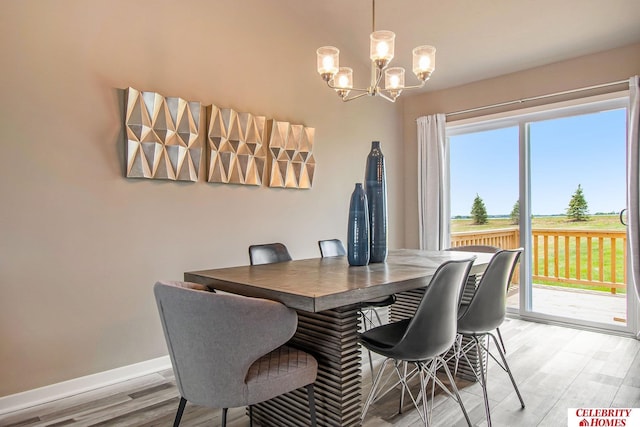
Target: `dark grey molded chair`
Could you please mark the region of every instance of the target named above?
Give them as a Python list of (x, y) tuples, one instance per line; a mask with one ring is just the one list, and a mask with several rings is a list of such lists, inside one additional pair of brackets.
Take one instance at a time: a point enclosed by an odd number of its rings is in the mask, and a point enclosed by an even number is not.
[(327, 257), (346, 256), (347, 253), (340, 239), (328, 239), (318, 241), (318, 243), (322, 258), (323, 257)]
[[(429, 380), (433, 380), (431, 395), (432, 406), (436, 383), (450, 396), (458, 402), (468, 424), (471, 423), (459, 394), (456, 384), (442, 355), (452, 347), (456, 337), (456, 325), (459, 301), (463, 286), (466, 281), (475, 257), (465, 260), (448, 261), (439, 267), (428, 286), (416, 311), (414, 317), (375, 328), (360, 334), (360, 342), (370, 350), (386, 357), (374, 380), (370, 393), (365, 403), (362, 414), (363, 420), (370, 405), (380, 393), (385, 394), (389, 391), (379, 391), (384, 369), (392, 362), (396, 374), (402, 387), (402, 393), (407, 392), (425, 424), (429, 425), (431, 416), (427, 401), (427, 385)], [(404, 362), (413, 363), (420, 377), (420, 395), (414, 398), (407, 384), (408, 378), (406, 370), (401, 371)], [(446, 371), (453, 393), (440, 381), (436, 374), (441, 366)], [(422, 410), (417, 406), (421, 396)]]
[[(467, 252), (490, 253), (496, 253), (502, 250), (498, 247), (489, 245), (465, 245), (446, 249), (449, 251), (462, 251)], [(499, 328), (496, 328), (496, 330), (503, 352), (506, 353), (506, 348)], [(468, 307), (468, 301), (463, 301), (461, 304), (461, 313)]]
[(252, 405), (302, 387), (307, 387), (311, 425), (315, 426), (315, 411), (313, 386), (317, 373), (317, 361), (307, 353), (284, 345), (293, 335), (297, 327), (297, 315), (295, 311), (275, 301), (202, 291), (200, 285), (193, 286), (182, 282), (157, 282), (153, 288), (177, 384), (181, 397), (174, 423), (174, 427), (179, 425), (187, 401), (199, 405), (215, 408), (222, 408), (222, 427), (226, 425), (227, 411), (229, 407), (249, 406), (249, 413), (252, 421)]
[[(506, 306), (507, 288), (518, 260), (523, 248), (512, 250), (502, 250), (496, 253), (488, 265), (470, 302), (461, 313), (458, 319), (457, 331), (460, 336), (471, 337), (470, 341), (455, 352), (457, 359), (464, 358), (474, 372), (482, 388), (485, 405), (485, 410), (488, 426), (491, 426), (491, 421), (484, 364), (482, 355), (484, 350), (508, 374), (523, 409), (525, 404), (519, 391), (498, 340), (491, 332), (499, 327), (504, 321), (506, 314)], [(478, 356), (480, 368), (476, 370), (465, 354), (475, 345)], [(485, 337), (490, 337), (494, 342), (501, 359), (502, 363), (490, 352), (490, 340), (485, 340)]]
[(267, 244), (249, 245), (249, 256), (251, 265), (258, 265), (282, 262), (293, 260), (292, 259), (285, 245), (281, 243), (271, 243)]
[[(376, 325), (373, 321), (373, 317), (375, 316), (377, 320), (377, 326), (383, 325), (381, 319), (375, 308), (388, 307), (396, 302), (396, 295), (390, 295), (388, 296), (382, 297), (364, 302), (360, 304), (360, 314), (362, 318), (364, 330), (368, 330)], [(347, 253), (341, 240), (337, 239), (329, 239), (327, 240), (320, 240), (318, 243), (322, 257), (327, 257), (346, 256)], [(370, 352), (369, 353), (369, 362), (372, 378), (373, 376), (373, 364)]]

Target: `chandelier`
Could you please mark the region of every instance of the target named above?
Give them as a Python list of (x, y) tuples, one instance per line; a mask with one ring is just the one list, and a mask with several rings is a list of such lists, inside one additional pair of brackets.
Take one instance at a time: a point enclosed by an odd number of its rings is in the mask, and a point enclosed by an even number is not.
[[(435, 47), (427, 45), (419, 46), (413, 49), (413, 72), (420, 81), (417, 85), (405, 86), (405, 69), (401, 67), (387, 67), (394, 56), (395, 32), (384, 30), (375, 31), (375, 0), (372, 0), (372, 31), (370, 38), (371, 80), (369, 88), (353, 88), (353, 70), (348, 67), (339, 67), (339, 49), (332, 46), (325, 46), (317, 49), (317, 71), (330, 88), (334, 89), (344, 102), (359, 98), (366, 95), (373, 96), (379, 96), (393, 103), (404, 90), (421, 88), (430, 77), (435, 68)], [(384, 88), (379, 87), (384, 74)], [(358, 92), (350, 97), (350, 92)]]

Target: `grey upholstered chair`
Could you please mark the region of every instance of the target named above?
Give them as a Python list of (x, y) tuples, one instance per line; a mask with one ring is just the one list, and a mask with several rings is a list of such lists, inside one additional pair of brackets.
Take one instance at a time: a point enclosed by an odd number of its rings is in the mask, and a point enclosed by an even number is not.
[[(359, 312), (362, 319), (362, 324), (365, 331), (373, 327), (383, 325), (376, 308), (388, 307), (396, 302), (396, 295), (389, 295), (360, 303)], [(346, 256), (347, 252), (341, 240), (339, 239), (329, 239), (318, 241), (320, 252), (322, 257), (333, 257)], [(374, 372), (372, 359), (370, 351), (368, 351), (370, 371), (372, 378)], [(377, 325), (373, 322), (374, 315), (377, 320)]]
[(291, 261), (292, 258), (284, 244), (280, 243), (270, 243), (266, 244), (249, 245), (249, 256), (251, 265), (257, 265)]
[(179, 425), (187, 401), (199, 405), (215, 408), (223, 408), (222, 425), (226, 426), (227, 408), (247, 406), (252, 420), (252, 405), (305, 386), (308, 392), (311, 425), (315, 427), (315, 412), (313, 386), (317, 373), (317, 361), (307, 353), (284, 345), (293, 335), (297, 326), (297, 315), (295, 311), (276, 301), (203, 291), (199, 287), (181, 282), (157, 282), (153, 288), (177, 384), (181, 397), (174, 423), (174, 427)]
[[(461, 346), (462, 339), (457, 339), (456, 365), (460, 357), (464, 358), (474, 372), (476, 377), (482, 388), (485, 406), (486, 417), (488, 426), (491, 426), (491, 421), (486, 379), (483, 352), (487, 352), (508, 375), (523, 408), (525, 404), (514, 379), (505, 356), (497, 339), (491, 332), (499, 327), (505, 319), (506, 313), (506, 306), (507, 288), (523, 248), (512, 250), (502, 250), (496, 253), (488, 265), (470, 302), (458, 317), (457, 331), (460, 337), (466, 337), (471, 338), (466, 345)], [(469, 360), (466, 354), (474, 345), (476, 348), (479, 364), (477, 369)], [(502, 363), (490, 352), (490, 343), (492, 339), (501, 359)], [(488, 364), (489, 357), (486, 358)]]
[[(385, 394), (390, 390), (380, 390), (384, 371), (391, 362), (402, 387), (402, 397), (406, 390), (425, 425), (429, 425), (431, 417), (427, 401), (427, 385), (429, 380), (433, 380), (431, 395), (432, 406), (436, 384), (457, 401), (469, 426), (471, 423), (459, 394), (457, 387), (443, 356), (453, 345), (456, 337), (456, 325), (459, 301), (462, 288), (467, 279), (475, 257), (464, 260), (455, 260), (446, 262), (439, 267), (426, 289), (421, 301), (413, 317), (378, 327), (360, 334), (360, 342), (370, 350), (386, 357), (374, 380), (370, 393), (365, 403), (362, 414), (363, 420), (370, 405), (378, 395)], [(420, 377), (420, 397), (414, 397), (407, 384), (408, 379), (405, 362), (414, 364)], [(436, 374), (441, 366), (446, 371), (453, 393), (441, 381)], [(422, 397), (422, 410), (417, 404)]]

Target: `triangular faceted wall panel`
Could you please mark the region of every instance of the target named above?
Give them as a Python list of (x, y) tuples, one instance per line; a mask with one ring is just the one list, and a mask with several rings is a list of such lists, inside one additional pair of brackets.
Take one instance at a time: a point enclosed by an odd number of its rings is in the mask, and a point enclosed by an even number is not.
[(271, 167), (269, 185), (271, 187), (297, 188), (308, 189), (312, 187), (315, 165), (315, 159), (312, 153), (315, 129), (285, 122), (271, 120), (271, 133), (269, 141), (269, 150)]
[(126, 151), (127, 158), (126, 177), (194, 181), (198, 180), (202, 154), (203, 138), (200, 119), (203, 109), (199, 102), (190, 102), (174, 97), (166, 97), (154, 92), (142, 92), (129, 87), (126, 91), (126, 112), (125, 120), (127, 144)]
[(266, 164), (267, 157), (266, 144), (268, 136), (267, 122), (264, 116), (255, 116), (249, 113), (239, 113), (231, 109), (212, 106), (207, 107), (209, 161), (208, 182), (254, 185), (259, 186), (266, 180), (267, 169)]

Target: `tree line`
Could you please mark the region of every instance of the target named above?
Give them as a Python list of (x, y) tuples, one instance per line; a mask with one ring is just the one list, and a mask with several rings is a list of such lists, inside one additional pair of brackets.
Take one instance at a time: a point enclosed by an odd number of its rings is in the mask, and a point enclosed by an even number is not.
[[(566, 214), (569, 220), (574, 221), (585, 221), (589, 219), (588, 204), (586, 200), (580, 184), (573, 194), (566, 210)], [(480, 225), (488, 223), (488, 217), (486, 207), (484, 202), (480, 196), (477, 193), (471, 208), (471, 215), (473, 220), (473, 224)], [(509, 216), (513, 224), (519, 224), (519, 200), (515, 202), (515, 203)]]

